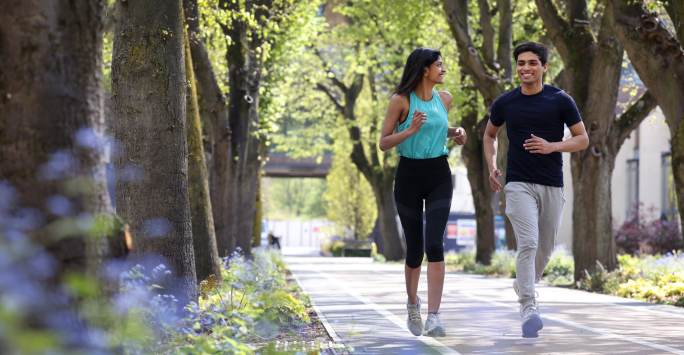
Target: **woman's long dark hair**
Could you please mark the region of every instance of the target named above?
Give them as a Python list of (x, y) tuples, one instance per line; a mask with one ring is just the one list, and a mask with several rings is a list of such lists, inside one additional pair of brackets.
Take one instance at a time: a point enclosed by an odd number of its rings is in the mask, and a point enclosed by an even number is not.
[(427, 68), (435, 62), (441, 55), (440, 51), (428, 48), (416, 48), (408, 57), (404, 69), (401, 80), (394, 93), (399, 95), (408, 96), (418, 85), (422, 79), (424, 73), (424, 69)]

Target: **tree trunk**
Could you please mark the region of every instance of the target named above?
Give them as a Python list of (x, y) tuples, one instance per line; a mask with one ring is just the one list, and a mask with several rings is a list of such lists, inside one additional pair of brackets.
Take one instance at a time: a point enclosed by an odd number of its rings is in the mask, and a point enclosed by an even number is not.
[(190, 204), (192, 232), (194, 249), (196, 273), (198, 281), (206, 280), (212, 274), (215, 280), (221, 282), (221, 264), (218, 254), (210, 199), (207, 168), (205, 161), (205, 157), (202, 140), (202, 133), (197, 96), (196, 83), (187, 31), (185, 31), (185, 67), (188, 85), (186, 91), (188, 156), (188, 184)]
[[(96, 0), (73, 2), (46, 1), (10, 1), (0, 15), (0, 100), (0, 178), (13, 186), (17, 193), (16, 208), (30, 208), (37, 212), (36, 223), (28, 231), (40, 242), (47, 246), (59, 263), (58, 275), (65, 270), (82, 271), (87, 267), (92, 271), (110, 252), (108, 238), (86, 238), (87, 230), (71, 233), (58, 241), (49, 224), (59, 219), (75, 218), (81, 213), (93, 216), (112, 213), (107, 190), (101, 136), (104, 128), (101, 83), (103, 13), (104, 3)], [(63, 188), (69, 181), (74, 182), (76, 178), (88, 178), (89, 188), (81, 191), (68, 191)], [(73, 207), (51, 212), (45, 205), (56, 199), (64, 199)]]
[(256, 189), (255, 216), (253, 220), (252, 241), (252, 247), (259, 247), (261, 244), (261, 240), (262, 226), (261, 224), (263, 216), (263, 201), (261, 197), (262, 193), (262, 181), (260, 176), (256, 181), (257, 184)]
[(608, 13), (612, 16), (618, 37), (623, 44), (632, 64), (642, 80), (656, 99), (664, 114), (671, 134), (671, 147), (672, 167), (680, 219), (680, 226), (684, 226), (684, 128), (681, 123), (684, 118), (684, 72), (684, 44), (680, 42), (684, 37), (684, 6), (678, 1), (673, 0), (665, 3), (668, 13), (673, 20), (676, 33), (675, 38), (657, 16), (644, 8), (642, 2), (610, 0), (607, 7)]
[[(332, 88), (322, 83), (317, 83), (317, 88), (327, 96), (344, 119), (352, 146), (351, 161), (369, 183), (374, 192), (378, 213), (378, 229), (382, 240), (378, 250), (388, 260), (399, 260), (404, 257), (405, 243), (399, 231), (396, 221), (397, 214), (393, 191), (394, 174), (397, 167), (388, 161), (387, 152), (381, 164), (375, 144), (371, 144), (367, 156), (362, 132), (355, 114), (355, 108), (358, 97), (364, 85), (365, 74), (356, 73), (351, 84), (347, 85), (335, 77), (328, 77), (330, 83), (341, 91), (344, 100), (340, 101), (334, 93)], [(377, 103), (377, 94), (373, 79), (369, 80), (372, 100)], [(325, 67), (330, 67), (321, 54), (317, 53)], [(376, 127), (372, 126), (370, 131), (374, 133)], [(374, 143), (376, 138), (374, 137), (370, 140)]]
[[(234, 233), (235, 246), (247, 255), (251, 255), (251, 240), (256, 209), (256, 181), (259, 177), (261, 162), (259, 155), (260, 140), (257, 134), (259, 123), (258, 107), (261, 72), (260, 60), (256, 52), (256, 47), (261, 43), (255, 38), (257, 34), (252, 34), (250, 39), (246, 23), (240, 21), (233, 21), (230, 28), (225, 30), (232, 40), (227, 52), (227, 60), (229, 64), (229, 123), (232, 134), (231, 141), (232, 155), (230, 162), (232, 188), (235, 193), (233, 207), (229, 215), (229, 220), (235, 228)], [(227, 6), (239, 6), (236, 4), (231, 4)]]
[[(511, 2), (507, 0), (498, 0), (499, 16), (497, 62), (503, 69), (502, 74), (491, 70), (496, 66), (493, 62), (494, 37), (492, 29), (483, 33), (482, 44), (478, 52), (470, 34), (468, 0), (443, 0), (442, 4), (450, 29), (459, 49), (459, 63), (463, 77), (468, 77), (476, 88), (467, 88), (471, 99), (468, 111), (463, 115), (462, 123), (469, 136), (469, 141), (463, 149), (463, 156), (467, 169), (476, 212), (477, 230), (477, 245), (476, 258), (478, 262), (488, 265), (495, 250), (496, 246), (493, 198), (488, 181), (489, 172), (484, 159), (482, 140), (488, 116), (478, 122), (476, 90), (483, 98), (485, 105), (489, 106), (504, 90), (512, 75), (510, 49), (512, 42), (512, 27)], [(498, 166), (505, 174), (506, 166), (506, 155), (508, 144), (506, 133), (502, 131), (499, 135)], [(480, 27), (489, 27), (489, 21), (481, 17), (491, 12), (487, 1), (479, 1), (478, 6), (481, 16)], [(506, 201), (502, 193), (497, 207), (506, 206), (500, 201)], [(507, 242), (514, 237), (512, 231), (509, 235), (507, 228)]]
[[(675, 133), (672, 137), (671, 142), (671, 164), (674, 181), (677, 204), (680, 220), (680, 237), (684, 237), (681, 230), (684, 230), (684, 125), (680, 123), (676, 129)], [(684, 111), (680, 116), (680, 122), (684, 117)], [(683, 91), (680, 97), (684, 97), (684, 91)], [(674, 130), (671, 126), (670, 131)]]
[(611, 224), (606, 222), (612, 221), (611, 208), (611, 184), (601, 182), (610, 181), (615, 162), (615, 155), (611, 154), (600, 157), (581, 157), (577, 155), (572, 157), (573, 170), (572, 168), (574, 193), (573, 222), (573, 252), (575, 263), (575, 280), (579, 280), (586, 276), (585, 270), (590, 272), (596, 269), (598, 260), (608, 271), (613, 269), (617, 266), (615, 243)]
[(585, 0), (579, 1), (568, 11), (569, 21), (560, 16), (557, 9), (551, 0), (536, 0), (540, 15), (565, 65), (564, 83), (569, 94), (573, 96), (581, 113), (589, 135), (590, 145), (587, 150), (573, 153), (571, 158), (573, 181), (573, 254), (575, 261), (575, 279), (579, 280), (585, 276), (584, 269), (591, 273), (596, 267), (596, 262), (600, 262), (608, 271), (616, 267), (616, 253), (612, 227), (610, 184), (616, 155), (628, 134), (639, 125), (651, 110), (650, 95), (645, 95), (616, 119), (615, 114), (623, 54), (623, 48), (615, 37), (615, 27), (606, 11), (601, 15), (597, 36), (591, 30), (590, 21)]
[(495, 250), (494, 210), (492, 204), (492, 196), (491, 189), (488, 183), (488, 169), (485, 164), (483, 153), (483, 143), (482, 139), (484, 132), (484, 126), (488, 120), (481, 120), (477, 125), (471, 124), (477, 121), (477, 110), (466, 114), (470, 116), (463, 120), (464, 127), (467, 131), (469, 138), (463, 148), (462, 154), (467, 169), (467, 173), (474, 204), (476, 217), (476, 261), (485, 265), (489, 265), (493, 254)]
[(209, 175), (211, 200), (217, 243), (217, 247), (220, 256), (226, 256), (235, 248), (234, 235), (231, 228), (233, 224), (230, 219), (232, 215), (231, 206), (234, 202), (233, 191), (231, 179), (230, 162), (232, 154), (231, 145), (231, 133), (228, 121), (228, 108), (225, 98), (218, 85), (217, 79), (206, 49), (200, 37), (199, 19), (196, 0), (184, 0), (184, 8), (188, 26), (188, 31), (193, 64), (197, 82), (198, 98), (201, 118), (208, 134), (210, 163), (209, 164)]
[(134, 253), (145, 256), (158, 254), (164, 258), (177, 278), (167, 285), (183, 304), (197, 298), (195, 265), (191, 230), (188, 187), (188, 153), (186, 137), (186, 76), (184, 64), (182, 13), (180, 0), (157, 2), (119, 2), (119, 11), (121, 16), (115, 35), (112, 68), (112, 84), (114, 111), (116, 119), (114, 132), (121, 148), (116, 160), (118, 173), (117, 186), (117, 212), (130, 224), (133, 237)]
[(378, 176), (375, 180), (383, 182), (373, 185), (378, 212), (378, 219), (379, 229), (382, 240), (382, 255), (388, 260), (396, 261), (401, 260), (405, 257), (404, 252), (406, 248), (404, 239), (402, 239), (398, 227), (396, 206), (394, 198), (393, 181), (393, 176), (388, 177)]
[[(251, 243), (255, 216), (256, 218), (257, 181), (260, 177), (259, 171), (261, 166), (257, 150), (258, 145), (253, 136), (254, 132), (246, 127), (248, 122), (239, 122), (232, 128), (233, 132), (238, 132), (242, 131), (242, 134), (234, 134), (233, 139), (233, 151), (237, 153), (234, 158), (233, 173), (234, 188), (236, 192), (235, 197), (234, 213), (231, 219), (235, 224), (235, 249), (239, 248), (245, 255), (251, 255)], [(251, 123), (258, 119), (255, 108), (249, 110), (247, 117)], [(253, 92), (255, 96), (258, 94)]]

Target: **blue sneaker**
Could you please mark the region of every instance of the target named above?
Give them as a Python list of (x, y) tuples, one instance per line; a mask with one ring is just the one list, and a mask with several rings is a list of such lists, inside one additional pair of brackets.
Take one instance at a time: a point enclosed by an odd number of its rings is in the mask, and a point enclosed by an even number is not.
[(533, 303), (521, 306), (522, 332), (522, 338), (538, 338), (538, 331), (543, 328), (543, 323), (538, 311), (536, 301), (531, 302)]

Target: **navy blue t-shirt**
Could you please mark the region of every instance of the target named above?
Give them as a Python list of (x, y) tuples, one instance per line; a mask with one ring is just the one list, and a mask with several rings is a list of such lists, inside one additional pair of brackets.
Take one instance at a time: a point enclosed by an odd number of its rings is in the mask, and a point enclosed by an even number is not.
[(564, 125), (571, 126), (581, 121), (581, 116), (573, 99), (565, 91), (549, 85), (544, 85), (543, 90), (539, 93), (532, 95), (524, 95), (519, 87), (503, 94), (494, 101), (490, 109), (490, 120), (492, 124), (498, 127), (505, 123), (509, 140), (509, 148), (507, 158), (506, 182), (525, 182), (558, 187), (563, 187), (562, 157), (560, 152), (554, 152), (548, 155), (527, 152), (523, 145), (525, 140), (531, 138), (531, 133), (550, 142), (557, 142), (562, 141), (564, 134)]

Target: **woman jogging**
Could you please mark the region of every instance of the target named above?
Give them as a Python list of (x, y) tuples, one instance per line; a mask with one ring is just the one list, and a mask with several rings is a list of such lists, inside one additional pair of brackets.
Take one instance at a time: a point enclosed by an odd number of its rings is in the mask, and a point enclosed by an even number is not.
[[(396, 146), (400, 157), (395, 179), (394, 191), (396, 204), (406, 240), (406, 254), (405, 275), (408, 313), (407, 326), (413, 335), (444, 336), (445, 332), (438, 315), (442, 294), (445, 269), (444, 265), (443, 236), (450, 209), (453, 188), (451, 173), (447, 160), (448, 150), (446, 146), (447, 138), (453, 138), (459, 146), (465, 144), (466, 134), (462, 128), (449, 128), (447, 115), (453, 98), (447, 91), (436, 91), (433, 86), (443, 83), (446, 71), (439, 51), (426, 48), (417, 48), (409, 55), (400, 82), (391, 98), (383, 126), (379, 149), (385, 151)], [(421, 299), (416, 295), (424, 252), (428, 260), (428, 315), (424, 328), (420, 312)], [(423, 216), (427, 224), (423, 229)]]

